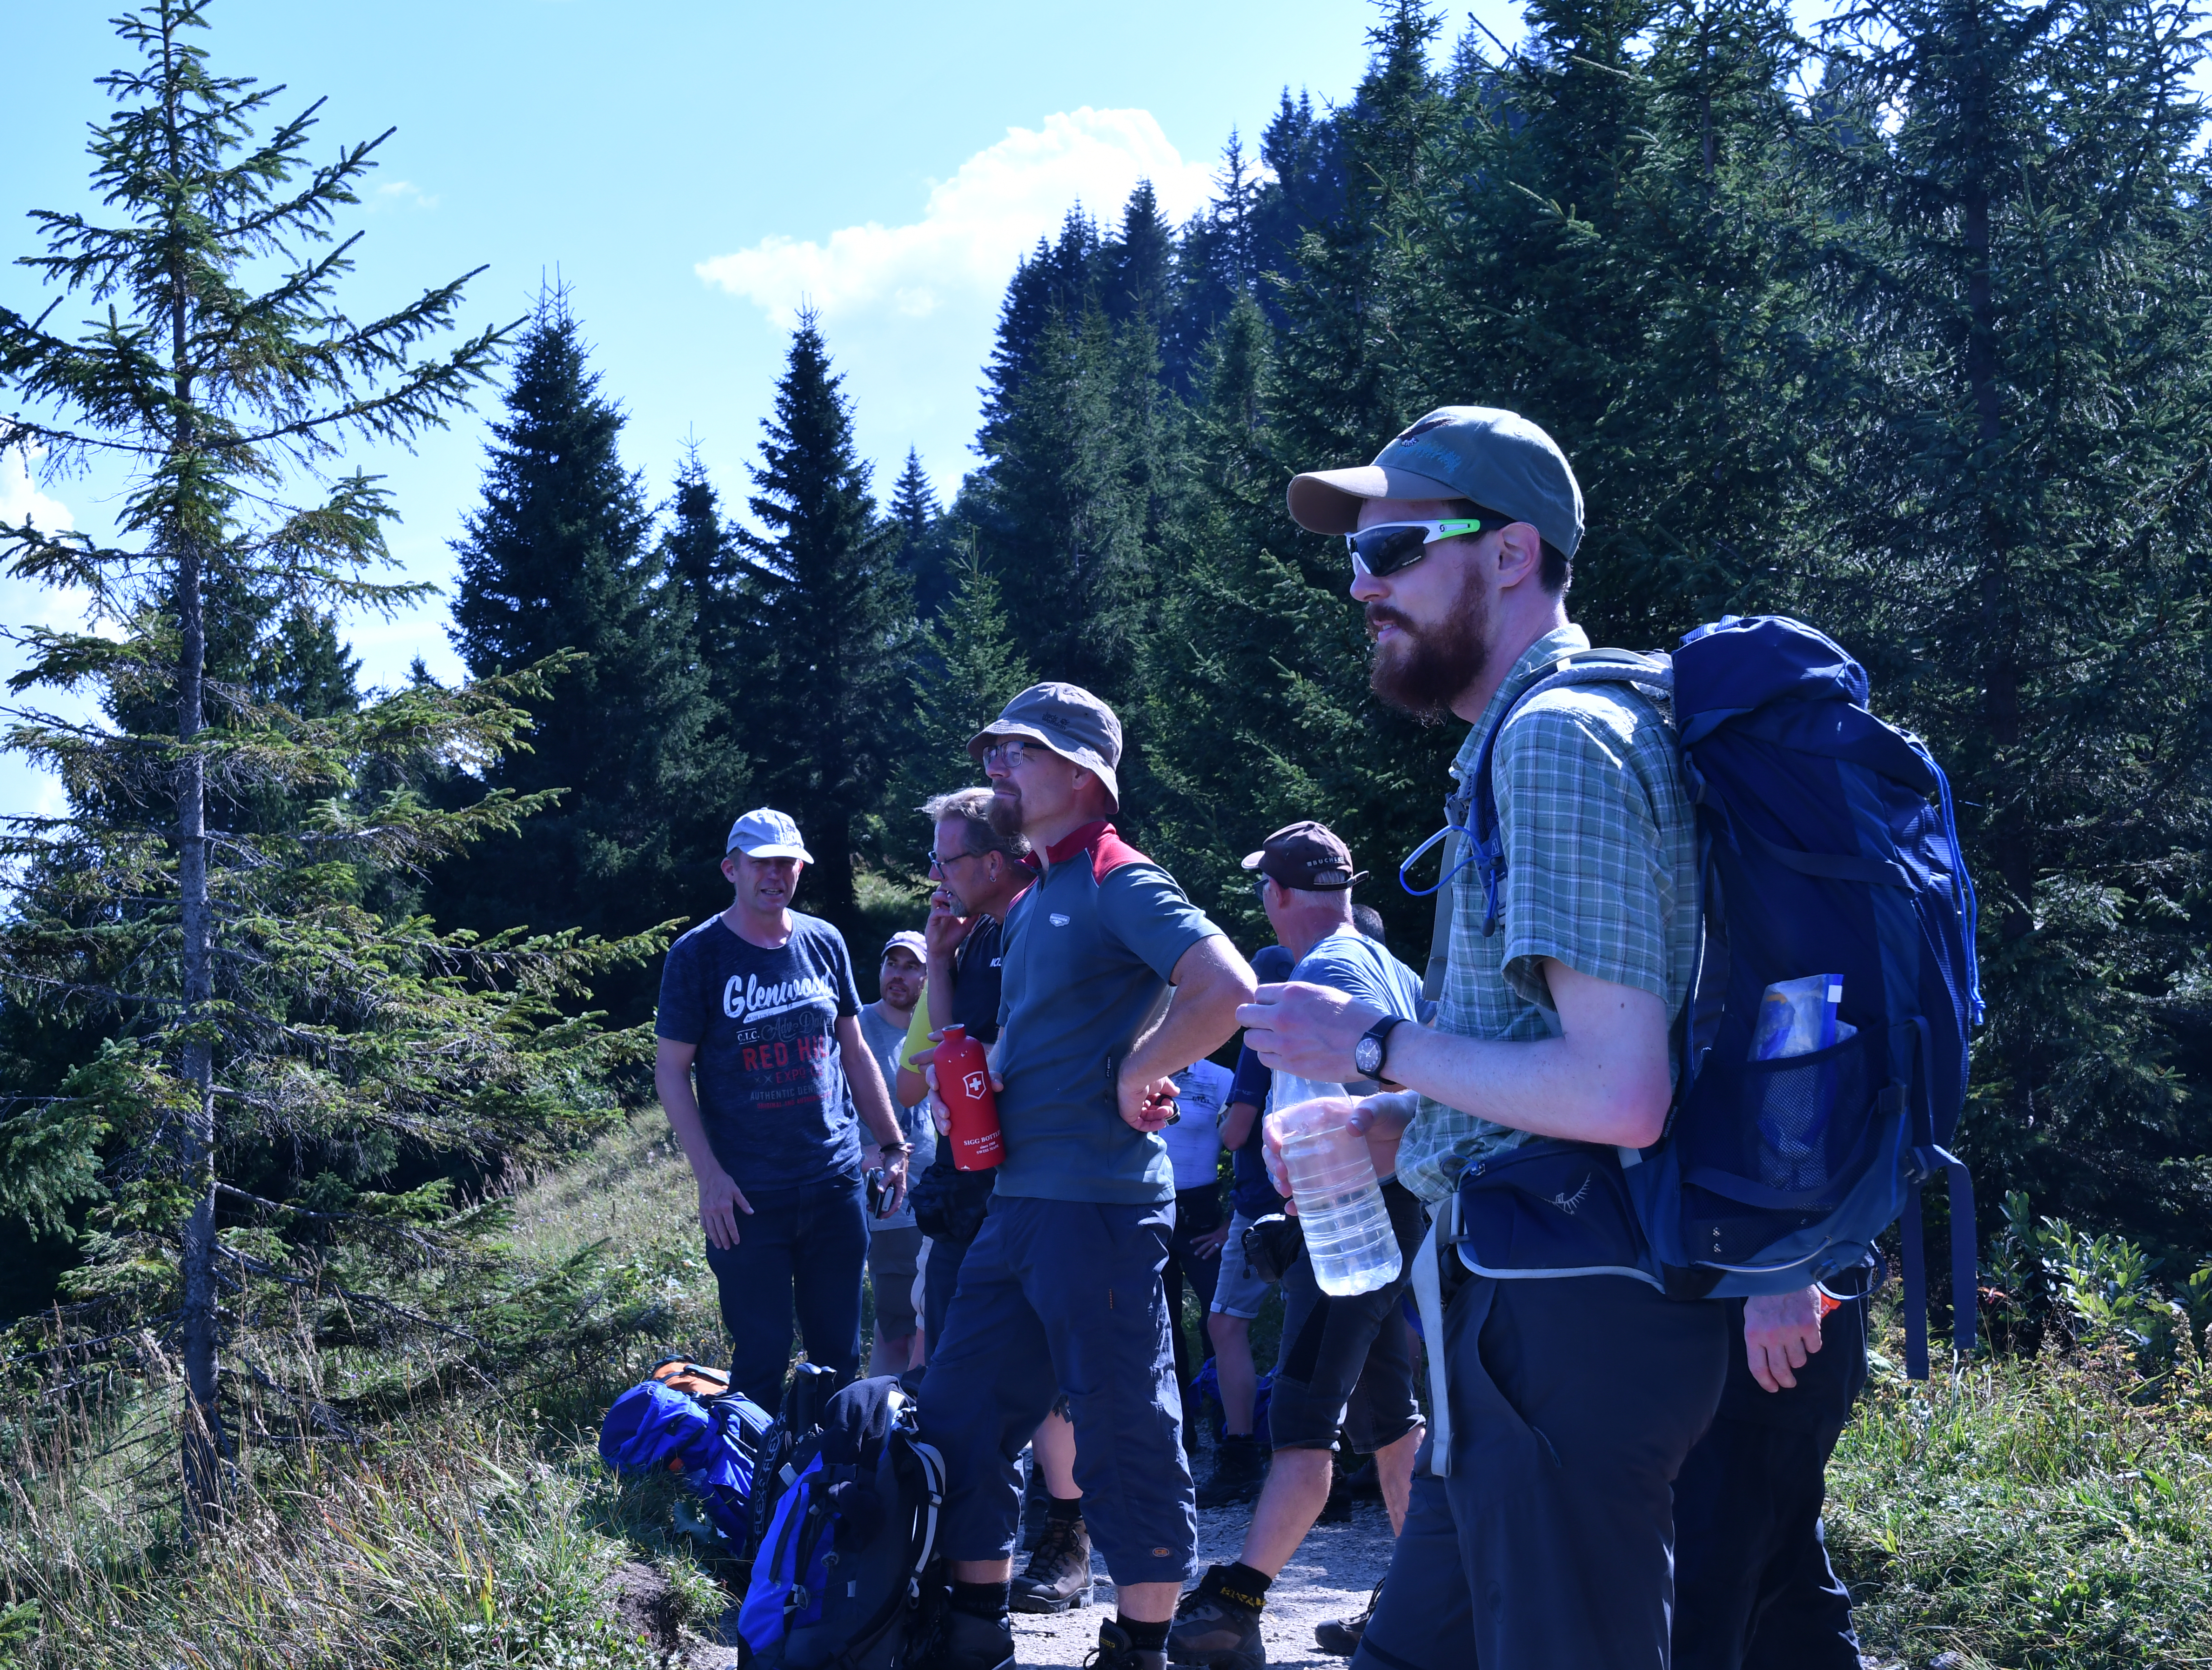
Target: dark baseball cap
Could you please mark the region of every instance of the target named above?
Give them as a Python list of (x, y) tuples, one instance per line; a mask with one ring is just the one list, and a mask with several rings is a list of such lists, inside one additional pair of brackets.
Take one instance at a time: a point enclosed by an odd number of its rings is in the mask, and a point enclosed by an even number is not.
[(1310, 820), (1296, 823), (1270, 835), (1259, 850), (1247, 855), (1241, 862), (1244, 871), (1257, 871), (1287, 888), (1312, 891), (1347, 890), (1366, 876), (1365, 871), (1354, 872), (1348, 847), (1325, 825)]
[(1302, 528), (1322, 534), (1347, 534), (1356, 531), (1361, 501), (1374, 499), (1461, 499), (1534, 526), (1543, 539), (1571, 559), (1583, 535), (1583, 507), (1581, 491), (1565, 455), (1543, 428), (1513, 412), (1486, 407), (1449, 406), (1434, 410), (1398, 435), (1366, 466), (1301, 473), (1291, 482), (1287, 495), (1289, 513)]
[(1111, 707), (1090, 692), (1071, 683), (1048, 682), (1030, 687), (1007, 702), (997, 720), (971, 738), (967, 745), (971, 758), (981, 763), (986, 743), (995, 737), (1031, 739), (1099, 776), (1117, 810), (1119, 799), (1116, 769), (1122, 748), (1121, 727)]

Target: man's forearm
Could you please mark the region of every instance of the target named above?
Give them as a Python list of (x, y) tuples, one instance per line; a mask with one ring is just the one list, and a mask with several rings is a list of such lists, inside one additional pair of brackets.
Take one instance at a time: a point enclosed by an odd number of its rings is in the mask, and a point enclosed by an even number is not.
[(697, 1178), (703, 1180), (723, 1169), (707, 1139), (689, 1069), (679, 1072), (665, 1066), (655, 1070), (656, 1091), (665, 1115)]
[(1219, 1125), (1220, 1138), (1223, 1147), (1232, 1151), (1241, 1147), (1249, 1138), (1258, 1113), (1257, 1106), (1246, 1101), (1231, 1103), (1222, 1114)]
[(1175, 987), (1168, 1007), (1157, 1026), (1133, 1046), (1124, 1066), (1125, 1073), (1148, 1078), (1168, 1077), (1208, 1055), (1237, 1031), (1237, 1010), (1255, 989), (1249, 972), (1241, 969), (1241, 958), (1236, 967), (1209, 965)]
[[(1670, 1096), (1668, 1014), (1662, 1000), (1647, 991), (1583, 975), (1551, 958), (1542, 964), (1560, 1023), (1560, 1035), (1531, 1040), (1482, 1040), (1411, 1024), (1400, 1024), (1388, 1035), (1382, 1072), (1386, 1078), (1476, 1117), (1541, 1136), (1625, 1146), (1644, 1146), (1660, 1136)], [(1333, 989), (1295, 981), (1267, 988), (1267, 997), (1241, 1011), (1253, 1049), (1269, 1067), (1310, 1079), (1340, 1078), (1351, 1070), (1356, 1045), (1378, 1011)]]
[(953, 996), (956, 987), (957, 973), (954, 959), (949, 956), (932, 956), (927, 959), (923, 1003), (928, 1023), (927, 1030), (939, 1031), (952, 1023)]
[(1602, 1038), (1485, 1041), (1424, 1027), (1400, 1026), (1389, 1036), (1386, 1069), (1389, 1080), (1464, 1113), (1543, 1137), (1641, 1147), (1657, 1137), (1641, 1081), (1649, 1078), (1618, 1058), (1612, 1041)]

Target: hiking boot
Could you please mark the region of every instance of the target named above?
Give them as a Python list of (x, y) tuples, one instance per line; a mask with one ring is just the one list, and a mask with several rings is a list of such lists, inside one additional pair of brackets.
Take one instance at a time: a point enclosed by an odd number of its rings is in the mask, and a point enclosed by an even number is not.
[(1366, 1607), (1363, 1612), (1347, 1618), (1326, 1621), (1316, 1626), (1316, 1641), (1322, 1651), (1332, 1655), (1349, 1658), (1355, 1654), (1364, 1637), (1364, 1631), (1374, 1614), (1382, 1588), (1379, 1580), (1372, 1590)]
[(1161, 1649), (1139, 1649), (1135, 1648), (1126, 1631), (1110, 1618), (1101, 1622), (1098, 1644), (1084, 1661), (1083, 1670), (1166, 1670), (1168, 1655)]
[(1259, 1607), (1222, 1591), (1220, 1566), (1210, 1566), (1199, 1587), (1181, 1598), (1168, 1638), (1166, 1658), (1176, 1664), (1208, 1667), (1208, 1670), (1261, 1670), (1267, 1661), (1261, 1637)]
[(1261, 1491), (1267, 1470), (1267, 1452), (1255, 1435), (1231, 1435), (1225, 1436), (1218, 1448), (1213, 1469), (1206, 1482), (1197, 1490), (1196, 1503), (1200, 1509), (1218, 1508), (1252, 1502)]
[(930, 1661), (929, 1670), (1010, 1670), (1015, 1661), (1014, 1641), (1009, 1621), (1003, 1618), (990, 1621), (952, 1607), (945, 1612), (940, 1649)]
[(1025, 1570), (1012, 1580), (1010, 1600), (1012, 1610), (1029, 1613), (1056, 1613), (1089, 1604), (1092, 1596), (1091, 1546), (1082, 1519), (1049, 1521)]

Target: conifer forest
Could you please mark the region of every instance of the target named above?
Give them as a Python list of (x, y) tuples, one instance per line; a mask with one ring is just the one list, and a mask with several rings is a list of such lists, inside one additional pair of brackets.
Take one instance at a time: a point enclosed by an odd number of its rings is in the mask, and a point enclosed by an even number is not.
[[(1282, 823), (1320, 817), (1350, 843), (1400, 957), (1421, 966), (1432, 913), (1397, 884), (1398, 862), (1437, 827), (1462, 726), (1424, 726), (1376, 701), (1341, 542), (1300, 533), (1283, 508), (1291, 474), (1359, 462), (1437, 404), (1504, 405), (1541, 422), (1571, 456), (1589, 509), (1567, 605), (1595, 644), (1659, 649), (1723, 613), (1788, 613), (1827, 631), (1869, 668), (1875, 711), (1923, 737), (1949, 774), (1978, 897), (1985, 1023), (1959, 1143), (1983, 1203), (1981, 1293), (1989, 1368), (2115, 1352), (2138, 1411), (2200, 1372), (2212, 1301), (2212, 224), (2202, 12), (2189, 0), (1845, 0), (1815, 19), (1775, 0), (1532, 0), (1517, 42), (1415, 0), (1346, 14), (1370, 39), (1357, 85), (1285, 92), (1262, 131), (1224, 134), (1212, 203), (1177, 225), (1144, 185), (1121, 203), (1073, 203), (1006, 286), (969, 473), (945, 503), (915, 457), (862, 457), (833, 334), (800, 320), (750, 468), (734, 477), (625, 445), (623, 396), (592, 365), (593, 295), (554, 285), (512, 326), (462, 330), (469, 276), (397, 273), (413, 301), (356, 319), (353, 204), (374, 156), (269, 98), (208, 0), (157, 0), (125, 19), (88, 162), (104, 210), (9, 229), (40, 299), (0, 315), (0, 447), (37, 448), (42, 469), (128, 459), (114, 537), (0, 526), (10, 573), (89, 599), (82, 626), (21, 626), (5, 744), (59, 776), (65, 810), (0, 820), (0, 1317), (9, 1317), (0, 1445), (61, 1469), (143, 1436), (188, 1550), (258, 1446), (291, 1467), (532, 1362), (569, 1375), (667, 1321), (660, 1276), (601, 1240), (516, 1254), (523, 1194), (651, 1106), (652, 1017), (662, 947), (727, 896), (716, 868), (731, 817), (763, 804), (794, 815), (816, 859), (797, 903), (845, 929), (871, 997), (874, 946), (924, 913), (927, 796), (976, 780), (965, 738), (1030, 682), (1064, 678), (1103, 695), (1125, 723), (1121, 827), (1249, 952), (1272, 937), (1238, 859)], [(469, 405), (495, 418), (446, 602), (465, 680), (363, 688), (345, 625), (415, 600), (380, 567), (392, 503), (346, 449), (391, 439), (432, 448)], [(2208, 1639), (2108, 1640), (2087, 1624), (1973, 1662), (2179, 1664)], [(0, 1665), (27, 1655), (73, 1602), (27, 1565), (0, 1550)], [(1902, 1601), (1882, 1640), (1940, 1646)], [(100, 724), (51, 712), (58, 690), (93, 697)], [(1862, 1575), (1891, 1558), (1835, 1531)]]

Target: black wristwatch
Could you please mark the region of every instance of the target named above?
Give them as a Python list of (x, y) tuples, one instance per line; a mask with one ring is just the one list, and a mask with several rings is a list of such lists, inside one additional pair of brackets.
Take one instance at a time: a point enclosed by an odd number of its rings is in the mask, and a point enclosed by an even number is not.
[(1353, 1056), (1355, 1067), (1361, 1077), (1379, 1080), (1382, 1078), (1388, 1038), (1392, 1029), (1407, 1017), (1387, 1015), (1364, 1034), (1356, 1043)]

